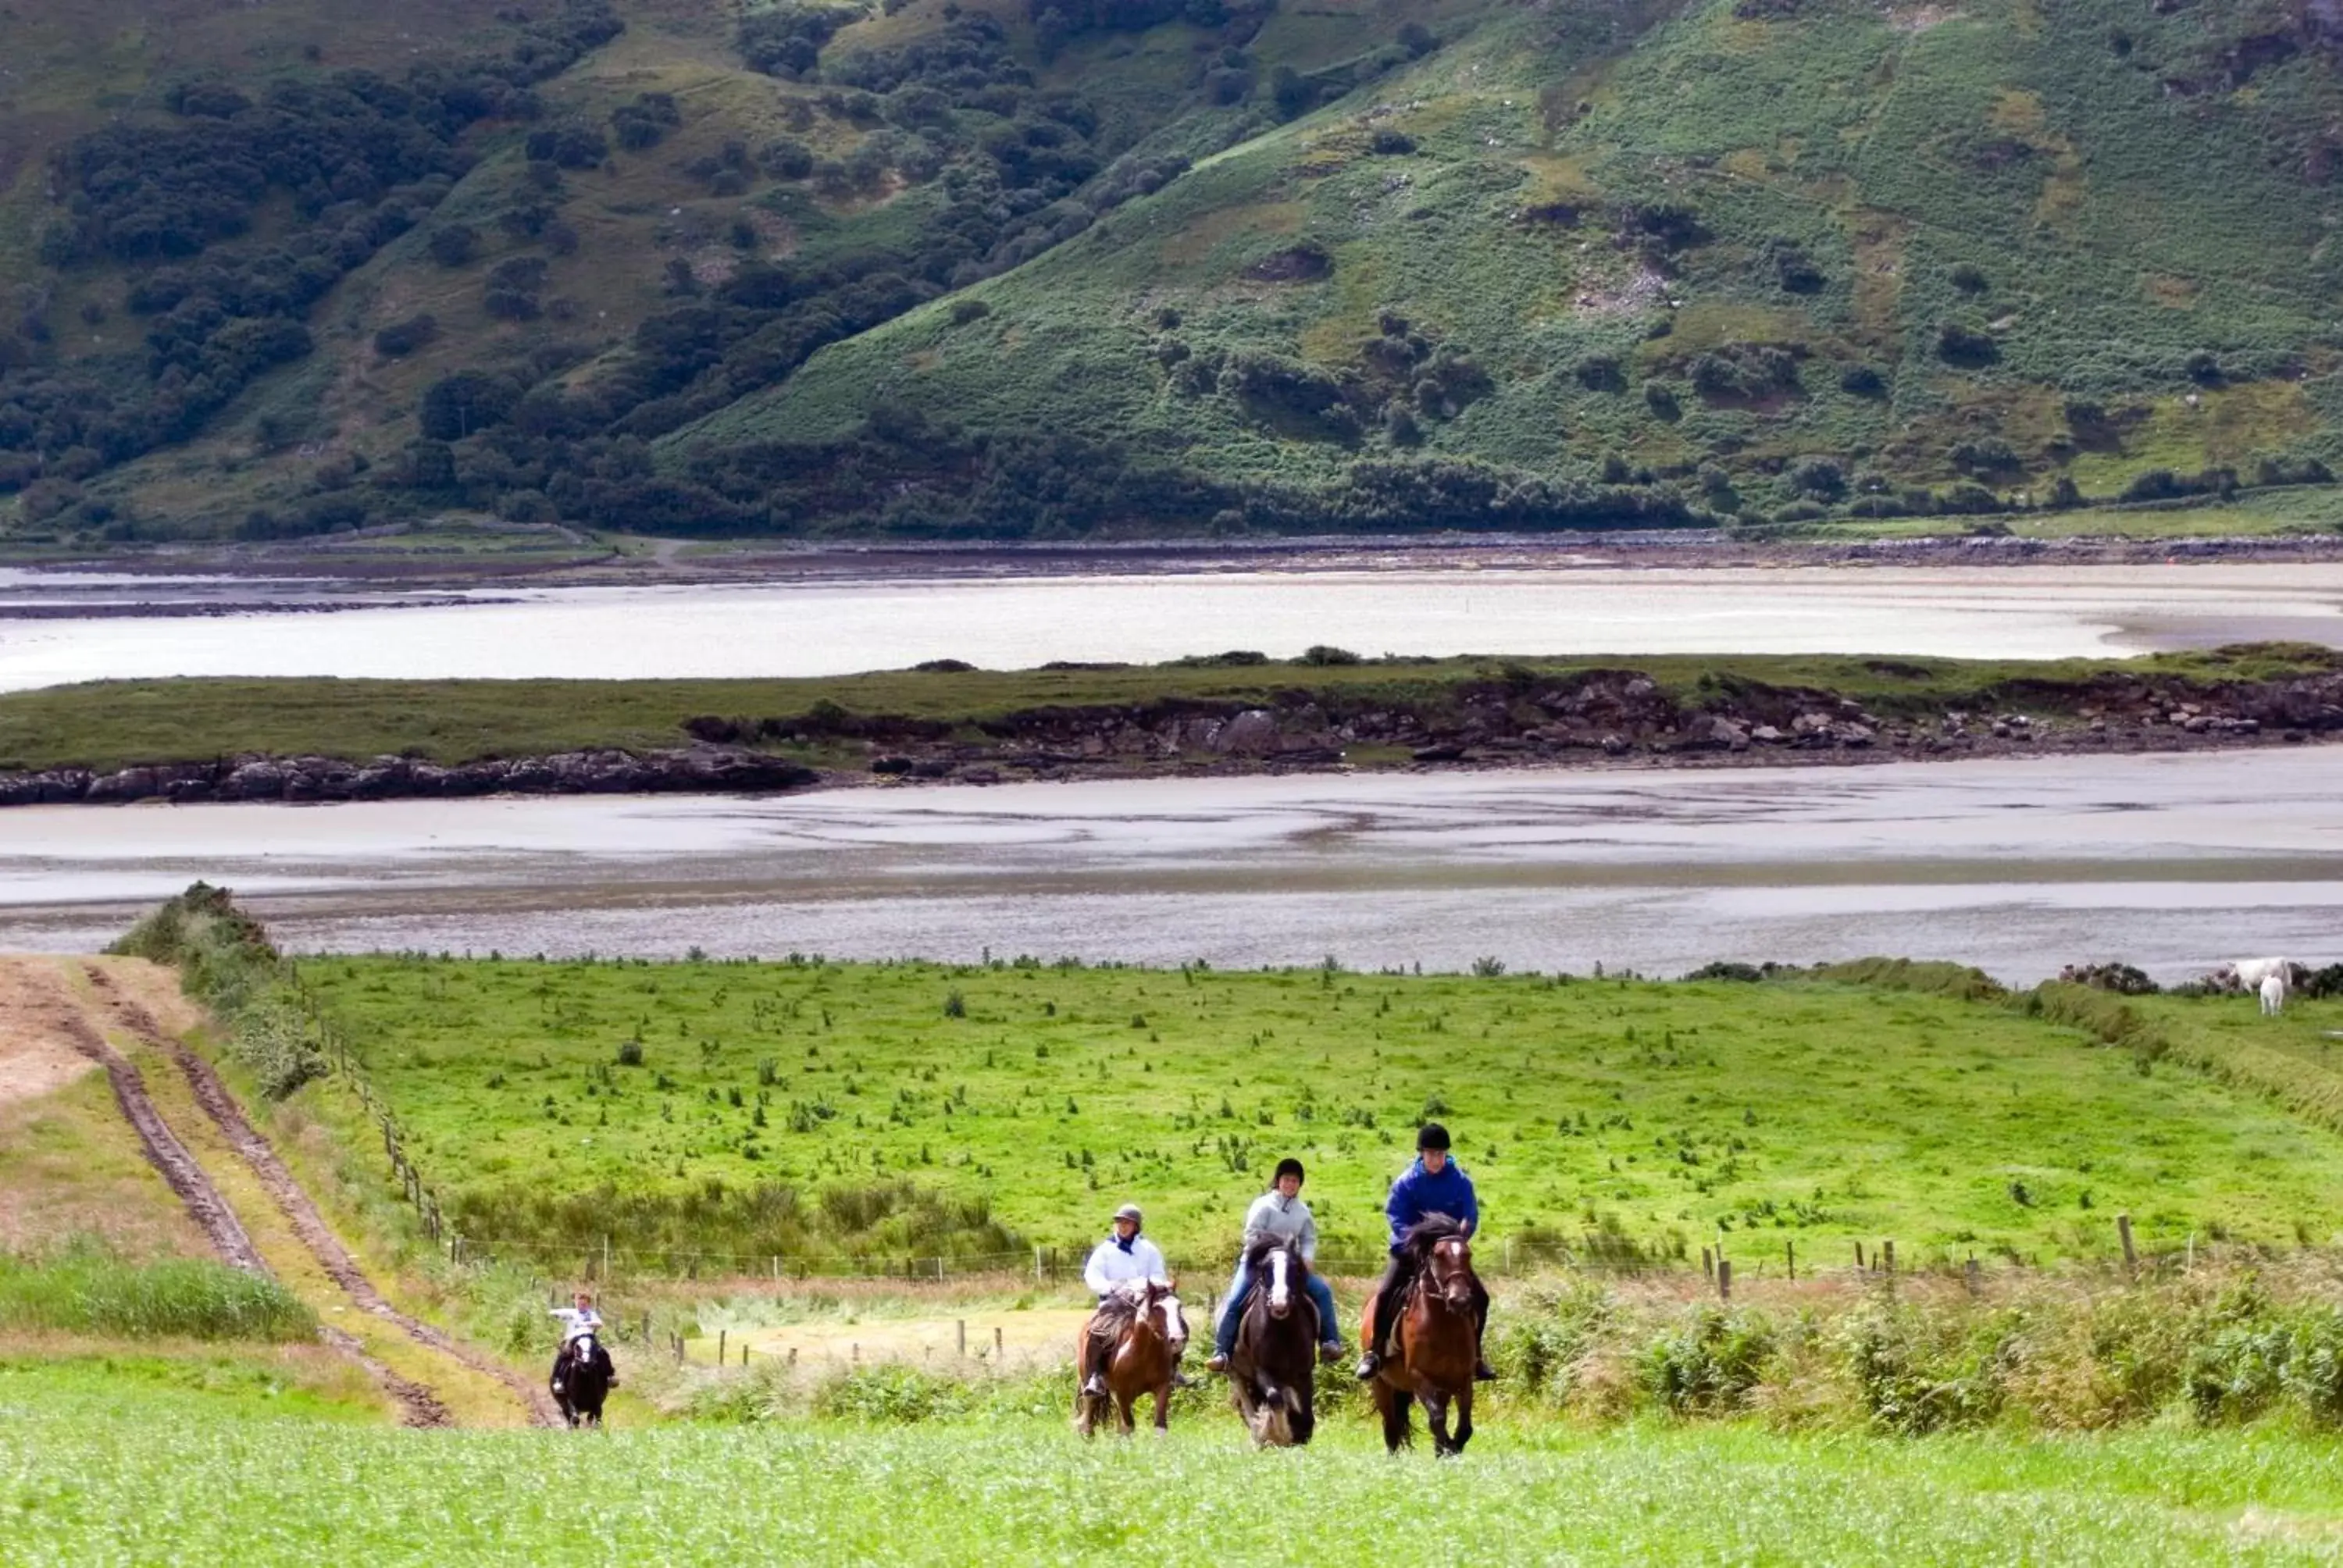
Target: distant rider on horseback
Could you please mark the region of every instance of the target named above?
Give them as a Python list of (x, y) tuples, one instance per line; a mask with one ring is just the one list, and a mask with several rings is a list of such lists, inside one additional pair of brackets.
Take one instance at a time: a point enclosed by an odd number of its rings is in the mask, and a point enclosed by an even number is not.
[(549, 1309), (549, 1315), (563, 1321), (562, 1338), (551, 1372), (551, 1386), (557, 1393), (562, 1390), (564, 1375), (570, 1362), (572, 1348), (578, 1339), (586, 1334), (598, 1334), (604, 1323), (595, 1310), (591, 1292), (580, 1289), (574, 1293), (572, 1307)]
[(1299, 1196), (1305, 1172), (1301, 1161), (1288, 1156), (1276, 1166), (1272, 1189), (1255, 1200), (1247, 1211), (1238, 1261), (1226, 1303), (1216, 1326), (1213, 1353), (1205, 1364), (1212, 1372), (1225, 1372), (1238, 1337), (1252, 1282), (1244, 1261), (1253, 1245), (1266, 1235), (1290, 1244), (1311, 1270), (1304, 1283), (1318, 1312), (1321, 1355), (1331, 1362), (1342, 1352), (1342, 1336), (1331, 1288), (1314, 1269), (1318, 1238), (1313, 1215)]
[[(1095, 1247), (1085, 1265), (1084, 1282), (1099, 1298), (1099, 1305), (1088, 1329), (1088, 1375), (1081, 1388), (1085, 1395), (1106, 1396), (1105, 1371), (1136, 1302), (1145, 1300), (1150, 1283), (1172, 1288), (1167, 1264), (1157, 1244), (1141, 1235), (1143, 1215), (1136, 1203), (1126, 1203), (1115, 1211), (1111, 1234)], [(1183, 1341), (1172, 1345), (1176, 1375), (1177, 1359), (1186, 1347)], [(1175, 1311), (1170, 1321), (1180, 1321)]]
[[(1452, 1141), (1444, 1126), (1428, 1121), (1418, 1131), (1418, 1159), (1392, 1185), (1385, 1207), (1391, 1235), (1391, 1260), (1375, 1292), (1374, 1342), (1367, 1346), (1355, 1373), (1362, 1382), (1373, 1381), (1380, 1371), (1408, 1287), (1421, 1261), (1403, 1249), (1403, 1241), (1412, 1227), (1430, 1214), (1444, 1214), (1458, 1221), (1467, 1239), (1477, 1230), (1478, 1208), (1473, 1184), (1462, 1167), (1448, 1156)], [(1473, 1293), (1476, 1356), (1475, 1381), (1491, 1381), (1495, 1377), (1480, 1347), (1487, 1324), (1489, 1296), (1475, 1280)]]

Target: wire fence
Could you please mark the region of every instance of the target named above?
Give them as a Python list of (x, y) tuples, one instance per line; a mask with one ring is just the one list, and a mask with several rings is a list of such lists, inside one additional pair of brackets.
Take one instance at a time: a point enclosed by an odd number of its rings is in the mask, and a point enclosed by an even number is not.
[[(1090, 1250), (1035, 1246), (1009, 1251), (919, 1256), (762, 1253), (623, 1246), (608, 1236), (583, 1244), (456, 1236), (449, 1251), (461, 1261), (520, 1263), (541, 1274), (598, 1282), (718, 1281), (783, 1282), (824, 1280), (901, 1281), (911, 1284), (1016, 1278), (1047, 1285), (1081, 1280)], [(1771, 1241), (1749, 1233), (1679, 1255), (1634, 1250), (1614, 1235), (1597, 1233), (1577, 1241), (1544, 1237), (1489, 1238), (1474, 1249), (1475, 1271), (1500, 1279), (1562, 1271), (1616, 1277), (1700, 1277), (1728, 1299), (1735, 1283), (1918, 1275), (1957, 1278), (1976, 1285), (1988, 1274), (2042, 1272), (2041, 1259), (2004, 1251), (1987, 1259), (1935, 1249), (1916, 1258), (1907, 1250), (1900, 1260), (1896, 1241), (1847, 1241), (1826, 1249), (1792, 1238)], [(2113, 1219), (2105, 1261), (2133, 1271), (2194, 1265), (2200, 1249), (2193, 1233), (2178, 1245), (2156, 1250), (2138, 1246), (2127, 1214)], [(1389, 1259), (1383, 1251), (1321, 1249), (1313, 1267), (1323, 1275), (1357, 1279), (1381, 1273)], [(1218, 1279), (1233, 1270), (1237, 1248), (1166, 1254), (1172, 1273)]]

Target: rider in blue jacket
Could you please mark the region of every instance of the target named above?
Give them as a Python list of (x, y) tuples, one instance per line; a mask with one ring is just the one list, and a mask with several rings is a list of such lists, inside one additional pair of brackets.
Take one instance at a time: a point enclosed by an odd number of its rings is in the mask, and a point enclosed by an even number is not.
[[(1392, 1184), (1385, 1207), (1390, 1228), (1390, 1261), (1376, 1291), (1375, 1342), (1369, 1345), (1356, 1371), (1360, 1381), (1372, 1381), (1378, 1373), (1407, 1287), (1413, 1279), (1414, 1261), (1403, 1251), (1402, 1241), (1410, 1229), (1430, 1214), (1444, 1214), (1457, 1221), (1468, 1239), (1478, 1231), (1479, 1213), (1473, 1184), (1463, 1168), (1448, 1156), (1452, 1141), (1443, 1125), (1429, 1121), (1418, 1131), (1418, 1159)], [(1489, 1381), (1496, 1376), (1479, 1350), (1485, 1332), (1490, 1297), (1475, 1279), (1473, 1305), (1476, 1332), (1476, 1381)]]

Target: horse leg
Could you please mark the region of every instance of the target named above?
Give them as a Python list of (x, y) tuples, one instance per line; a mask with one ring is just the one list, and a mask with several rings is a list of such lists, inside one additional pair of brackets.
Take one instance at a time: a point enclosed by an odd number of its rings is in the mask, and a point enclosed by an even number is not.
[(1425, 1394), (1424, 1401), (1428, 1422), (1433, 1436), (1435, 1454), (1445, 1457), (1457, 1451), (1449, 1430), (1449, 1396), (1443, 1392)]
[(1457, 1394), (1457, 1424), (1455, 1429), (1452, 1452), (1459, 1455), (1463, 1452), (1473, 1432), (1472, 1416), (1474, 1393), (1473, 1385), (1469, 1383)]
[(1112, 1394), (1119, 1433), (1126, 1438), (1133, 1435), (1135, 1429), (1133, 1408), (1136, 1397), (1113, 1389)]
[(1384, 1382), (1379, 1382), (1374, 1386), (1375, 1402), (1381, 1414), (1387, 1452), (1393, 1452), (1412, 1443), (1409, 1394)]
[(1172, 1384), (1167, 1381), (1154, 1391), (1154, 1428), (1159, 1434), (1168, 1433), (1168, 1418), (1172, 1392)]

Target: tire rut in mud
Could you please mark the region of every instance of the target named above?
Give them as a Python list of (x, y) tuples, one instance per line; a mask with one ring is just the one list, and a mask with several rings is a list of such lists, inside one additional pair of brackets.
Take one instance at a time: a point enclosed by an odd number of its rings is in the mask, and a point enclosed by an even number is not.
[[(277, 1276), (259, 1254), (239, 1220), (191, 1153), (154, 1107), (138, 1069), (112, 1048), (81, 1016), (65, 1011), (54, 1020), (72, 1048), (105, 1070), (120, 1110), (139, 1138), (145, 1154), (188, 1211), (223, 1260), (234, 1266), (274, 1280)], [(402, 1424), (413, 1427), (442, 1427), (453, 1424), (450, 1412), (432, 1392), (403, 1377), (365, 1352), (358, 1342), (341, 1331), (321, 1324), (318, 1335), (325, 1342), (359, 1364), (398, 1405)]]
[(212, 1184), (196, 1160), (154, 1109), (138, 1070), (111, 1047), (81, 1017), (66, 1016), (58, 1020), (60, 1030), (75, 1050), (98, 1064), (106, 1073), (120, 1110), (139, 1137), (145, 1153), (175, 1194), (178, 1196), (223, 1260), (237, 1268), (273, 1277), (236, 1216)]
[(104, 970), (89, 964), (83, 972), (126, 1030), (174, 1060), (186, 1079), (197, 1102), (247, 1164), (320, 1267), (365, 1312), (396, 1326), (409, 1338), (498, 1382), (520, 1402), (538, 1425), (558, 1426), (562, 1421), (549, 1396), (516, 1372), (391, 1305), (373, 1284), (265, 1137), (254, 1128), (209, 1063), (167, 1032), (141, 1003), (122, 994)]

